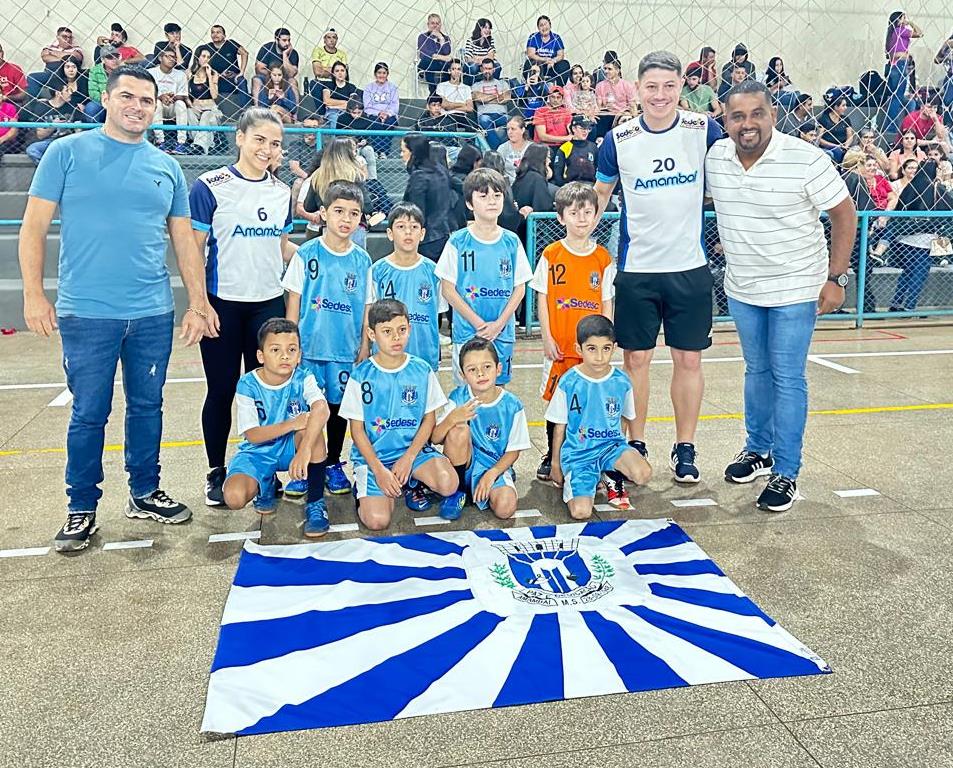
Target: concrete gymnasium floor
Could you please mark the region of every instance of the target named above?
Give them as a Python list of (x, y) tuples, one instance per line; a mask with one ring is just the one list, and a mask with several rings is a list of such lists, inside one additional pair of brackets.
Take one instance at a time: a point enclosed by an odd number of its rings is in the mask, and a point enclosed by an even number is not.
[[(953, 766), (953, 503), (947, 495), (948, 456), (953, 448), (953, 327), (940, 325), (894, 326), (872, 323), (862, 330), (831, 328), (817, 332), (810, 366), (811, 408), (800, 488), (807, 498), (783, 515), (760, 513), (753, 504), (758, 488), (726, 485), (721, 471), (742, 444), (740, 351), (733, 331), (719, 330), (705, 363), (707, 388), (697, 440), (702, 484), (677, 488), (665, 464), (673, 433), (666, 352), (660, 349), (653, 379), (649, 441), (656, 477), (628, 513), (601, 513), (600, 517), (673, 517), (761, 608), (832, 665), (834, 675), (697, 687), (438, 716), (365, 726), (241, 738), (205, 738), (198, 733), (220, 616), (242, 541), (209, 542), (210, 535), (259, 531), (262, 543), (299, 542), (301, 507), (284, 501), (275, 516), (262, 521), (254, 511), (211, 511), (201, 502), (205, 465), (198, 424), (203, 391), (198, 352), (176, 346), (167, 395), (162, 485), (193, 507), (193, 522), (173, 528), (122, 516), (125, 488), (121, 451), (108, 449), (99, 532), (89, 550), (71, 558), (44, 551), (64, 516), (63, 444), (69, 413), (57, 343), (23, 333), (0, 339), (4, 364), (0, 368), (0, 676), (0, 766), (363, 766), (637, 766)], [(521, 509), (540, 512), (503, 524), (469, 507), (458, 524), (422, 527), (401, 504), (395, 532), (568, 522), (556, 491), (533, 480), (539, 452), (530, 450), (518, 462)], [(520, 341), (512, 390), (524, 399), (531, 422), (540, 423), (539, 340)], [(348, 497), (330, 502), (332, 524), (354, 524), (353, 506)], [(122, 405), (118, 397), (106, 442), (121, 444)], [(111, 542), (152, 540), (151, 547), (105, 548)], [(681, 499), (711, 499), (717, 505), (675, 507)], [(545, 447), (545, 430), (530, 427), (536, 448)]]

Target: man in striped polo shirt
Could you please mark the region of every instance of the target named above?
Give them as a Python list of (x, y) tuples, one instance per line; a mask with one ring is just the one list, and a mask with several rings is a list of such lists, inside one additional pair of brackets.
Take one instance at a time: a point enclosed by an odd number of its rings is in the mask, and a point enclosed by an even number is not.
[[(725, 289), (745, 360), (744, 404), (747, 445), (726, 468), (725, 480), (744, 484), (766, 474), (771, 477), (757, 501), (758, 508), (776, 513), (788, 510), (798, 498), (797, 484), (808, 403), (805, 369), (816, 317), (838, 308), (844, 301), (848, 266), (857, 226), (856, 210), (846, 187), (827, 155), (819, 148), (775, 130), (776, 113), (765, 85), (749, 80), (734, 86), (725, 98), (725, 126), (729, 137), (716, 142), (706, 157), (706, 181), (715, 206), (718, 228), (726, 260)], [(831, 223), (830, 254), (819, 217), (826, 210)]]

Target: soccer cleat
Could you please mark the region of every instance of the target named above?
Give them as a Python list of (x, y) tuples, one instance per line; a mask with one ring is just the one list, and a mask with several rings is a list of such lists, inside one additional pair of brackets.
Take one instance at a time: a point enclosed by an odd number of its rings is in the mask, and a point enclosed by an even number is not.
[(551, 455), (548, 453), (543, 456), (540, 464), (536, 472), (537, 479), (542, 482), (551, 482), (552, 460)]
[(700, 481), (700, 473), (695, 463), (696, 457), (696, 449), (692, 443), (682, 442), (673, 445), (669, 465), (673, 472), (675, 481), (679, 483), (694, 484)]
[(178, 524), (188, 521), (192, 515), (191, 511), (186, 505), (171, 498), (161, 488), (144, 497), (136, 498), (130, 496), (125, 513), (128, 518), (151, 519), (164, 524)]
[(758, 477), (770, 474), (775, 462), (770, 455), (762, 456), (756, 452), (744, 450), (737, 454), (732, 462), (725, 468), (725, 480), (732, 483), (744, 484), (751, 482)]
[(283, 488), (283, 494), (290, 498), (298, 498), (306, 495), (308, 488), (307, 480), (292, 480)]
[(404, 490), (405, 505), (414, 512), (420, 512), (425, 511), (431, 508), (432, 504), (427, 492), (428, 490), (423, 484), (413, 479), (410, 479)]
[(636, 450), (641, 454), (644, 459), (648, 460), (649, 454), (647, 446), (645, 442), (641, 440), (634, 439), (628, 441), (628, 446)]
[(342, 495), (351, 492), (351, 484), (348, 480), (344, 472), (343, 467), (347, 462), (338, 462), (338, 463), (326, 465), (325, 485), (327, 492), (333, 495)]
[(443, 499), (440, 506), (439, 515), (443, 520), (454, 521), (459, 519), (465, 506), (466, 496), (463, 492), (458, 491)]
[(628, 510), (632, 508), (624, 482), (623, 476), (619, 473), (613, 472), (604, 474), (604, 483), (606, 487), (607, 499), (609, 505), (618, 510)]
[(311, 538), (318, 538), (324, 535), (329, 531), (330, 527), (326, 505), (323, 499), (306, 503), (305, 513), (304, 536)]
[(67, 521), (56, 535), (54, 539), (54, 547), (57, 552), (75, 552), (86, 548), (89, 544), (91, 536), (98, 530), (95, 512), (69, 512)]
[(225, 505), (223, 490), (223, 486), (226, 475), (226, 471), (225, 467), (215, 467), (208, 473), (205, 488), (205, 502), (208, 507), (221, 507)]
[(783, 512), (789, 510), (800, 497), (795, 480), (778, 474), (772, 474), (767, 485), (758, 498), (756, 503), (760, 510), (773, 512)]
[(276, 503), (276, 479), (274, 475), (270, 479), (259, 485), (259, 492), (253, 501), (253, 506), (259, 514), (270, 514), (275, 511)]

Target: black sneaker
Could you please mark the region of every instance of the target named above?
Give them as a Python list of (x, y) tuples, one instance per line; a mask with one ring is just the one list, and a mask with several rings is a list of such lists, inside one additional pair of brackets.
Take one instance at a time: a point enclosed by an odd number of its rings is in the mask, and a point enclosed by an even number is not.
[(57, 552), (71, 552), (83, 550), (89, 545), (90, 538), (98, 529), (95, 512), (70, 512), (68, 516), (68, 520), (56, 535), (54, 539), (54, 547)]
[(641, 440), (628, 440), (628, 446), (636, 450), (641, 454), (644, 459), (648, 460), (649, 454), (647, 446), (645, 442)]
[(205, 488), (205, 502), (208, 507), (220, 507), (225, 506), (223, 491), (223, 484), (226, 477), (226, 471), (225, 467), (215, 467), (208, 473)]
[(796, 481), (778, 474), (772, 474), (768, 484), (757, 499), (757, 505), (759, 509), (772, 512), (783, 512), (789, 510), (800, 497), (797, 490)]
[(691, 484), (698, 483), (700, 479), (700, 473), (695, 463), (696, 457), (696, 449), (692, 443), (682, 442), (673, 445), (670, 457), (669, 465), (673, 472), (675, 481), (679, 483)]
[(146, 497), (138, 498), (130, 497), (127, 505), (126, 516), (130, 518), (150, 519), (167, 524), (176, 524), (185, 522), (191, 518), (191, 510), (185, 505), (172, 499), (162, 489), (158, 489)]
[(551, 481), (552, 460), (551, 455), (547, 453), (543, 456), (540, 464), (536, 472), (537, 479), (542, 482), (547, 482)]
[(758, 477), (771, 474), (774, 463), (772, 455), (762, 456), (755, 452), (743, 450), (737, 454), (732, 462), (725, 468), (725, 480), (734, 483), (743, 484), (751, 482)]

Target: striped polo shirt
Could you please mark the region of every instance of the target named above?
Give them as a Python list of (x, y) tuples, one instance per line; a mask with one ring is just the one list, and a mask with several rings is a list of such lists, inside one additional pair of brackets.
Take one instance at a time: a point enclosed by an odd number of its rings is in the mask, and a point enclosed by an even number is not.
[(718, 230), (726, 261), (725, 289), (727, 296), (756, 306), (778, 306), (816, 300), (827, 278), (829, 255), (819, 212), (833, 208), (849, 196), (847, 188), (828, 155), (813, 145), (775, 130), (761, 158), (746, 171), (737, 158), (734, 141), (724, 138), (714, 144), (706, 157), (705, 179), (716, 210)]

